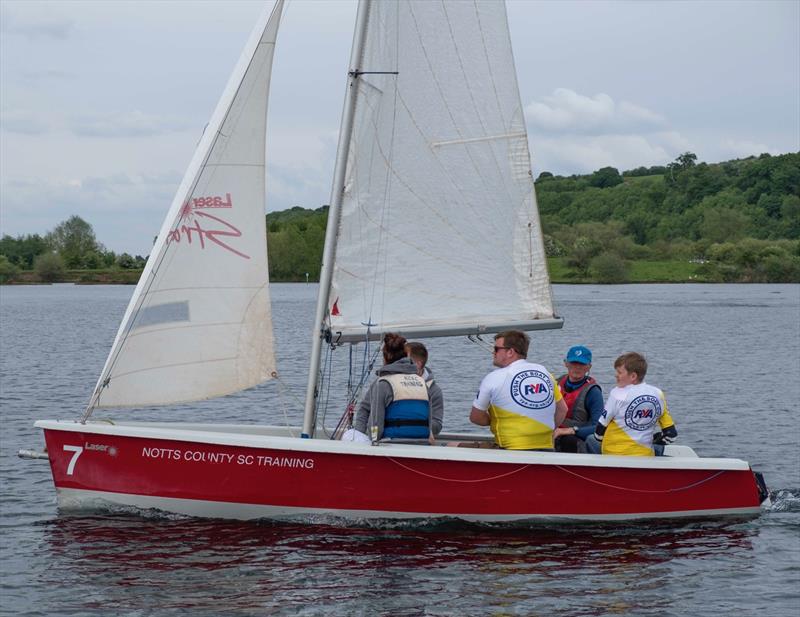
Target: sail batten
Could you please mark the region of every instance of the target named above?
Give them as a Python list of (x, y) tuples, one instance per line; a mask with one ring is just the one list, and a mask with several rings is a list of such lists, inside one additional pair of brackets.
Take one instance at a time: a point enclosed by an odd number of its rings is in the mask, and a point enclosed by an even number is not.
[(236, 392), (270, 379), (276, 370), (268, 282), (265, 210), (265, 159), (267, 106), (274, 48), (284, 0), (277, 0), (272, 10), (262, 14), (206, 128), (165, 219), (148, 262), (130, 302), (84, 419), (94, 407), (125, 407), (168, 404), (201, 400)]

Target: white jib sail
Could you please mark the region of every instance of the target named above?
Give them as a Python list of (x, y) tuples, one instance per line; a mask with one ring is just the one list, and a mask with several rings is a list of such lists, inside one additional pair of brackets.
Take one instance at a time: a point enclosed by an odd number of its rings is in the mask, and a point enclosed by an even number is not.
[(157, 405), (200, 400), (228, 394), (269, 380), (275, 368), (268, 276), (265, 212), (265, 141), (268, 95), (273, 55), (283, 1), (278, 0), (272, 11), (265, 11), (253, 32), (206, 129), (171, 206), (124, 317), (86, 415), (95, 407)]
[(555, 315), (532, 179), (526, 130), (518, 88), (504, 3), (493, 0), (450, 1), (402, 0), (395, 2), (373, 2), (370, 8), (343, 198), (333, 276), (328, 305), (333, 336), (347, 341), (364, 335), (368, 323), (372, 333), (390, 331), (449, 334), (513, 325), (527, 329), (537, 329), (536, 321), (558, 328), (560, 321)]

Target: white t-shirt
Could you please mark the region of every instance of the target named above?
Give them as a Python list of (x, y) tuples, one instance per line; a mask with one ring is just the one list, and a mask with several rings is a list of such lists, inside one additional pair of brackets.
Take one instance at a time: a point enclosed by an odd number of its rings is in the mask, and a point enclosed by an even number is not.
[(653, 434), (675, 424), (668, 411), (664, 393), (659, 388), (643, 383), (629, 385), (623, 388), (615, 387), (610, 393), (599, 422), (607, 427), (602, 444), (602, 453), (608, 454), (650, 456), (654, 454), (652, 444)]
[(551, 449), (553, 445), (552, 433), (555, 427), (554, 415), (557, 402), (563, 398), (555, 379), (544, 366), (520, 359), (507, 366), (489, 373), (482, 381), (473, 405), (477, 409), (489, 412), (491, 427), (497, 444), (506, 449)]

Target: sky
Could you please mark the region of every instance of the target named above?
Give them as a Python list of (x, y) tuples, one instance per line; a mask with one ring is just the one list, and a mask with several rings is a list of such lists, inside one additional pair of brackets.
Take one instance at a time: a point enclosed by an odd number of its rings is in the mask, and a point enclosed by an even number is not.
[[(92, 224), (98, 240), (116, 253), (147, 254), (200, 137), (264, 3), (255, 1), (220, 0), (51, 2), (0, 0), (0, 235), (44, 234), (74, 214)], [(534, 176), (544, 171), (560, 174), (587, 173), (608, 165), (622, 169), (666, 164), (687, 150), (703, 161), (715, 162), (765, 153), (800, 152), (800, 0), (623, 2), (555, 0), (509, 0), (507, 4), (521, 97), (528, 128)], [(356, 8), (354, 0), (291, 0), (283, 21), (275, 53), (268, 128), (267, 212), (299, 205), (311, 209), (328, 203)]]

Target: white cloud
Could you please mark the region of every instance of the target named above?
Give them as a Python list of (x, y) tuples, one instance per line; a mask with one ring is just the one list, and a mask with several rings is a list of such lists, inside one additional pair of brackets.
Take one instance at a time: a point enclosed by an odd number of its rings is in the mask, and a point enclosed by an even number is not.
[(41, 178), (6, 180), (0, 187), (0, 193), (3, 205), (3, 232), (13, 236), (34, 233), (43, 234), (71, 216), (78, 215), (88, 221), (94, 228), (97, 239), (111, 250), (146, 255), (149, 249), (152, 236), (156, 234), (173, 197), (179, 178), (165, 174), (161, 177), (134, 176), (119, 173), (111, 175), (68, 179), (64, 181), (51, 181)]
[(765, 144), (746, 140), (726, 139), (722, 141), (721, 148), (722, 152), (729, 153), (725, 156), (732, 158), (743, 158), (764, 153), (776, 154), (780, 154), (780, 151)]
[(74, 27), (74, 21), (66, 17), (52, 14), (48, 5), (31, 2), (24, 4), (15, 4), (16, 10), (11, 10), (10, 5), (4, 4), (0, 19), (0, 31), (12, 35), (19, 35), (32, 40), (43, 38), (58, 39), (64, 40), (68, 38)]
[(631, 131), (643, 129), (652, 129), (664, 126), (665, 120), (661, 115), (644, 107), (624, 100), (617, 103), (608, 94), (600, 93), (593, 96), (586, 96), (566, 88), (556, 88), (552, 95), (543, 97), (538, 101), (531, 102), (525, 108), (525, 115), (530, 129), (551, 132), (571, 132), (589, 134), (602, 134), (610, 132)]
[(676, 153), (690, 148), (690, 142), (676, 131), (669, 129), (667, 120), (660, 114), (643, 106), (624, 100), (617, 102), (609, 95), (604, 93), (587, 96), (566, 88), (557, 88), (552, 94), (529, 104), (525, 109), (536, 173), (546, 170), (558, 173), (587, 173), (606, 166), (613, 166), (621, 171), (642, 166), (662, 165), (673, 159)]
[(696, 147), (691, 141), (677, 131), (661, 131), (653, 134), (652, 138), (662, 145), (671, 152), (676, 153), (680, 153), (690, 151)]
[(72, 131), (77, 135), (87, 137), (143, 137), (184, 130), (192, 125), (184, 119), (170, 118), (147, 114), (137, 110), (132, 110), (88, 117), (87, 116), (76, 118), (72, 121)]
[(52, 114), (39, 113), (26, 110), (4, 110), (0, 116), (0, 129), (5, 132), (18, 133), (24, 135), (39, 135), (51, 132), (54, 127), (54, 119)]
[(657, 138), (632, 135), (606, 135), (589, 137), (569, 136), (562, 138), (545, 137), (537, 139), (532, 143), (534, 176), (543, 171), (555, 170), (555, 173), (588, 173), (607, 166), (616, 167), (620, 172), (642, 166), (662, 165), (674, 158), (672, 151), (663, 143), (659, 143)]

